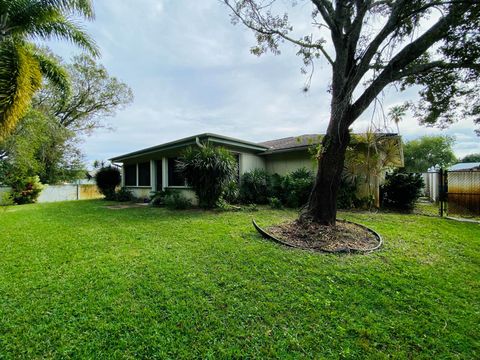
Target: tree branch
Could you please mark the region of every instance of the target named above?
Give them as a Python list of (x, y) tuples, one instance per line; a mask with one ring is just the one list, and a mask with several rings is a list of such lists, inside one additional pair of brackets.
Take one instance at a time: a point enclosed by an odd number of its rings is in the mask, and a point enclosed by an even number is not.
[(460, 7), (451, 10), (449, 13), (440, 19), (428, 30), (422, 35), (414, 41), (406, 46), (394, 57), (390, 61), (379, 75), (356, 101), (351, 107), (350, 115), (353, 122), (370, 104), (373, 100), (383, 89), (387, 85), (404, 77), (407, 73), (402, 73), (402, 69), (404, 69), (428, 50), (433, 44), (442, 39), (450, 24), (450, 20), (459, 13), (463, 9)]
[(317, 43), (310, 43), (294, 39), (282, 32), (278, 30), (271, 28), (263, 19), (259, 13), (257, 19), (256, 19), (260, 26), (256, 26), (251, 22), (247, 21), (237, 9), (233, 7), (229, 0), (224, 0), (224, 3), (230, 8), (233, 13), (245, 26), (258, 33), (264, 35), (270, 36), (275, 35), (280, 37), (285, 40), (294, 44), (300, 47), (319, 50), (325, 57), (330, 64), (332, 65), (334, 61), (323, 46)]

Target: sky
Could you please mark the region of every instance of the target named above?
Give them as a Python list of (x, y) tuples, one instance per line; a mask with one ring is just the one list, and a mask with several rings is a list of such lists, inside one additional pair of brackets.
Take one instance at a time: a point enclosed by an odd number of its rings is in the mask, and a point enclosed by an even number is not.
[[(329, 95), (327, 91), (331, 73), (328, 65), (320, 60), (316, 67), (309, 92), (302, 91), (307, 77), (300, 72), (302, 62), (293, 46), (285, 43), (281, 48), (282, 54), (278, 56), (270, 54), (257, 57), (249, 52), (256, 41), (251, 31), (240, 25), (232, 25), (228, 9), (218, 0), (93, 0), (97, 19), (85, 24), (85, 28), (98, 44), (102, 55), (99, 60), (111, 74), (129, 85), (134, 92), (135, 102), (105, 120), (114, 130), (98, 130), (81, 144), (88, 166), (95, 160), (105, 160), (115, 156), (192, 135), (209, 132), (256, 142), (304, 134), (325, 132), (329, 117)], [(450, 135), (456, 138), (454, 150), (458, 158), (470, 153), (480, 152), (480, 138), (475, 135), (471, 119), (461, 119), (446, 130), (419, 126), (416, 120), (407, 115), (398, 126), (388, 124), (390, 132), (399, 132), (406, 141), (425, 135)], [(418, 89), (411, 89), (401, 94), (391, 88), (382, 95), (383, 103), (369, 109), (352, 127), (355, 132), (365, 131), (372, 122), (378, 127), (384, 125), (384, 113), (391, 107), (416, 98)], [(300, 1), (290, 14), (299, 32), (309, 23), (308, 19), (311, 9), (308, 1)], [(47, 44), (59, 55), (67, 60), (80, 51), (68, 43), (52, 42)]]

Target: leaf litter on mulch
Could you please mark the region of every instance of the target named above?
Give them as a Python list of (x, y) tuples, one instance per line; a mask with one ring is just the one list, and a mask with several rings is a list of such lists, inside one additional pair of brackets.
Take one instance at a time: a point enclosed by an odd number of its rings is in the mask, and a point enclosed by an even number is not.
[(275, 237), (286, 243), (296, 247), (317, 251), (349, 251), (354, 250), (363, 251), (367, 251), (378, 245), (379, 240), (374, 234), (363, 227), (352, 223), (337, 221), (335, 226), (327, 226), (318, 224), (318, 223), (295, 220), (295, 221), (269, 227), (268, 232)]

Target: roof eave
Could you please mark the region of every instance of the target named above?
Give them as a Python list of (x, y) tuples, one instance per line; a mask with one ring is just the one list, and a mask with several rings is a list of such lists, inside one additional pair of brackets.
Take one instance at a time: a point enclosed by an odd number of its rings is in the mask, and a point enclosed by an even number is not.
[(217, 143), (258, 151), (263, 151), (268, 150), (268, 148), (254, 143), (243, 141), (239, 139), (232, 138), (210, 133), (205, 133), (177, 140), (163, 144), (148, 148), (125, 154), (108, 159), (112, 162), (121, 162), (133, 158), (147, 155), (161, 151), (166, 151), (181, 147), (197, 144), (197, 140), (204, 140)]

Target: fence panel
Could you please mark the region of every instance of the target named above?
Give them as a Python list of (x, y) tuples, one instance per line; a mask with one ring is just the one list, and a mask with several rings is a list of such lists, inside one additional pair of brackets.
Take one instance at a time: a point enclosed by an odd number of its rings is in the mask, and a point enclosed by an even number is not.
[(471, 215), (480, 216), (480, 171), (452, 171), (448, 173), (448, 211), (449, 215)]
[[(61, 185), (46, 185), (44, 189), (41, 192), (37, 201), (39, 203), (57, 202), (61, 201), (82, 200), (102, 198), (102, 196), (99, 192), (97, 186), (93, 184), (65, 184)], [(0, 200), (4, 193), (8, 192), (12, 189), (8, 187), (0, 187)]]

